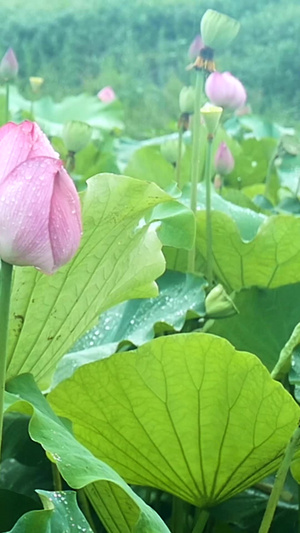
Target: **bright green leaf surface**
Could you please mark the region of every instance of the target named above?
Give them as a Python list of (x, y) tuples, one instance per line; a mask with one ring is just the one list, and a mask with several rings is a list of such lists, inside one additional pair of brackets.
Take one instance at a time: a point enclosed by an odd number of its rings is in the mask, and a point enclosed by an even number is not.
[[(274, 288), (300, 281), (300, 218), (287, 215), (272, 216), (266, 219), (259, 228), (256, 237), (247, 242), (242, 237), (236, 223), (225, 213), (215, 211), (212, 213), (214, 270), (220, 280), (230, 289), (239, 290), (243, 288), (254, 286), (265, 288)], [(201, 256), (199, 265), (200, 271), (205, 269), (206, 243), (205, 235), (206, 227), (206, 218), (205, 211), (199, 211), (197, 215), (197, 248)]]
[(80, 339), (74, 348), (74, 352), (66, 354), (59, 362), (52, 383), (52, 387), (72, 375), (78, 367), (111, 355), (116, 351), (118, 344), (124, 341), (128, 341), (138, 346), (153, 338), (159, 327), (160, 331), (180, 331), (184, 324), (188, 311), (192, 311), (199, 316), (205, 316), (205, 293), (206, 281), (198, 276), (171, 271), (166, 271), (157, 282), (159, 289), (159, 294), (156, 298), (148, 299), (130, 300), (110, 309), (101, 315), (98, 325)]
[(239, 350), (244, 350), (256, 354), (271, 372), (277, 362), (281, 350), (290, 337), (296, 324), (300, 321), (300, 307), (292, 303), (300, 300), (300, 283), (269, 290), (263, 290), (255, 288), (244, 290), (237, 294), (234, 301), (240, 313), (232, 317), (219, 320), (215, 320), (210, 332), (226, 338)]
[(200, 506), (216, 504), (240, 492), (275, 470), (285, 447), (298, 422), (300, 410), (292, 398), (279, 383), (272, 380), (269, 373), (256, 357), (248, 353), (237, 352), (226, 340), (211, 335), (194, 333), (162, 337), (140, 347), (136, 352), (120, 353), (102, 361), (81, 367), (72, 378), (60, 384), (50, 395), (50, 401), (58, 413), (71, 419), (75, 435), (96, 455), (115, 467), (128, 482), (156, 487), (170, 492), (185, 500)]
[[(36, 386), (30, 375), (22, 375), (9, 382), (7, 388), (5, 409), (28, 411), (32, 416), (28, 431), (33, 440), (40, 443), (52, 458), (63, 477), (72, 488), (78, 489), (89, 485), (89, 490), (98, 492), (96, 510), (109, 533), (133, 533), (135, 528), (139, 521), (144, 515), (148, 518), (152, 528), (147, 532), (167, 533), (169, 530), (155, 512), (150, 508), (130, 489), (119, 475), (107, 465), (95, 457), (77, 441), (53, 412), (46, 400)], [(12, 533), (23, 533), (23, 530), (17, 530)], [(37, 528), (36, 531), (44, 531)]]
[(148, 211), (161, 202), (169, 201), (169, 197), (155, 185), (125, 177), (112, 175), (99, 175), (89, 180), (87, 190), (83, 195), (83, 209), (84, 231), (80, 250), (72, 261), (51, 277), (43, 275), (32, 268), (16, 268), (12, 298), (8, 368), (8, 379), (22, 372), (32, 372), (41, 385), (47, 387), (56, 364), (62, 355), (66, 353), (83, 334), (94, 325), (102, 312), (126, 299), (155, 296), (157, 291), (154, 281), (164, 270), (164, 260), (160, 250), (161, 244), (153, 228), (140, 222)]

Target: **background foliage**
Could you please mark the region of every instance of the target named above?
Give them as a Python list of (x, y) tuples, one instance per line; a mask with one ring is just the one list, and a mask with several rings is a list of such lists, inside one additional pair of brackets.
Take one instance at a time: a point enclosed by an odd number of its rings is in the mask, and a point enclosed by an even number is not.
[[(143, 124), (146, 135), (152, 134), (154, 130), (166, 130), (171, 118), (177, 119), (177, 98), (182, 82), (190, 83), (190, 74), (185, 71), (188, 60), (187, 51), (190, 43), (198, 31), (200, 18), (208, 7), (218, 9), (239, 19), (242, 26), (241, 32), (230, 49), (218, 57), (218, 68), (224, 70), (229, 69), (243, 81), (247, 87), (255, 111), (271, 115), (280, 108), (286, 109), (284, 119), (298, 121), (300, 98), (298, 88), (300, 65), (299, 55), (300, 35), (298, 29), (300, 14), (300, 6), (297, 0), (238, 2), (234, 0), (212, 0), (200, 2), (196, 0), (132, 0), (128, 2), (91, 0), (87, 3), (82, 0), (57, 0), (50, 3), (42, 0), (37, 5), (31, 0), (25, 3), (20, 0), (2, 0), (0, 12), (1, 19), (0, 52), (11, 46), (15, 49), (20, 63), (19, 85), (24, 93), (29, 92), (28, 79), (29, 75), (40, 75), (46, 77), (44, 92), (51, 93), (58, 99), (70, 93), (79, 93), (84, 90), (95, 93), (104, 85), (112, 85), (129, 111), (131, 123)], [(148, 112), (149, 106), (152, 111), (150, 118)]]

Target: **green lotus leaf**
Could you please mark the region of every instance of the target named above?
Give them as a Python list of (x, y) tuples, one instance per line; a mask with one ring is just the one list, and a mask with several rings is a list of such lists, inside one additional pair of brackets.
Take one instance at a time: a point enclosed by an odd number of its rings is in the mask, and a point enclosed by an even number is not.
[[(29, 433), (32, 440), (40, 443), (57, 467), (61, 475), (72, 489), (87, 487), (88, 493), (96, 492), (98, 499), (90, 498), (95, 508), (108, 533), (135, 533), (137, 527), (141, 520), (148, 519), (149, 529), (145, 529), (145, 533), (169, 533), (168, 528), (155, 512), (143, 502), (114, 470), (96, 457), (76, 440), (73, 435), (51, 409), (48, 403), (35, 384), (32, 377), (28, 374), (19, 376), (8, 383), (5, 398), (5, 411), (20, 411), (31, 415), (29, 426)], [(43, 532), (42, 525), (38, 522), (39, 527), (28, 529), (16, 529), (10, 533), (28, 533), (34, 531)], [(56, 513), (56, 525), (62, 521)], [(42, 492), (44, 501), (49, 498), (46, 493)], [(60, 505), (59, 495), (57, 501), (55, 496), (56, 506)], [(43, 514), (36, 515), (39, 511), (34, 514), (43, 520)], [(59, 533), (59, 529), (54, 528), (53, 533)], [(48, 517), (43, 523), (47, 523)]]
[(271, 371), (277, 362), (280, 352), (290, 337), (294, 328), (300, 320), (300, 309), (291, 302), (300, 300), (300, 283), (269, 290), (254, 288), (243, 290), (236, 295), (234, 301), (239, 311), (238, 315), (220, 320), (216, 320), (209, 330), (212, 333), (226, 338), (239, 350), (249, 351), (257, 355), (266, 367)]
[(57, 362), (75, 343), (81, 336), (97, 322), (99, 315), (107, 309), (121, 302), (132, 298), (151, 297), (158, 293), (154, 280), (162, 274), (165, 267), (160, 242), (153, 227), (145, 223), (144, 218), (158, 203), (170, 201), (170, 197), (155, 185), (127, 177), (103, 174), (88, 180), (88, 189), (82, 195), (84, 232), (80, 249), (74, 259), (51, 277), (44, 275), (32, 268), (15, 268), (11, 310), (7, 377), (10, 378), (20, 373), (31, 372), (42, 387), (47, 387)]
[(276, 470), (288, 441), (298, 422), (300, 409), (281, 384), (275, 382), (257, 357), (249, 353), (236, 351), (228, 341), (208, 334), (192, 333), (157, 338), (133, 352), (119, 353), (107, 359), (81, 367), (72, 377), (59, 385), (49, 396), (50, 403), (58, 414), (71, 419), (75, 436), (97, 456), (115, 468), (129, 483), (151, 486), (167, 491), (197, 506), (212, 506), (235, 495)]

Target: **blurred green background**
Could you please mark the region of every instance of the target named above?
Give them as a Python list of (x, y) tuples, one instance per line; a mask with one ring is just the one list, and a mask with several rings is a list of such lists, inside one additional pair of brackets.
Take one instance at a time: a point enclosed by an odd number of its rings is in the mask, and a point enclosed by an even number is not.
[(191, 42), (199, 30), (199, 22), (206, 8), (213, 8), (237, 18), (241, 23), (241, 31), (231, 47), (216, 58), (218, 70), (229, 70), (245, 84), (254, 111), (293, 126), (300, 120), (300, 4), (299, 0), (272, 0), (263, 2), (259, 0), (212, 0), (208, 1), (192, 0), (129, 0), (125, 2), (113, 0), (25, 0), (2, 0), (0, 10), (1, 23), (0, 42), (0, 53), (13, 46), (21, 66), (17, 86), (26, 97), (29, 93), (28, 76), (41, 76), (45, 77), (44, 94), (52, 94), (57, 101), (68, 94), (77, 94), (83, 91), (96, 94), (104, 85), (111, 85), (125, 105), (125, 117), (128, 133), (137, 136), (145, 136), (172, 131), (178, 112), (178, 95), (182, 85), (193, 82), (193, 74), (184, 70), (189, 61), (187, 52)]

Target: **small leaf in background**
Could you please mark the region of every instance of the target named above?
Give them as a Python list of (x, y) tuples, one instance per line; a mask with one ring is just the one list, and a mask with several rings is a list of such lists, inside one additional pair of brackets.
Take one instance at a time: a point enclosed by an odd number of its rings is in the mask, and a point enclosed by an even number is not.
[(82, 532), (93, 533), (93, 532), (81, 511), (78, 507), (76, 500), (76, 493), (70, 491), (62, 492), (50, 492), (42, 490), (37, 490), (44, 506), (45, 511), (32, 511), (23, 515), (9, 533), (72, 533), (75, 529)]
[(129, 162), (124, 171), (124, 174), (136, 178), (156, 183), (160, 187), (165, 190), (174, 185), (175, 177), (175, 172), (173, 167), (162, 155), (158, 146), (148, 146), (140, 149), (135, 152)]
[[(169, 336), (156, 339), (131, 352), (117, 354), (107, 359), (81, 367), (71, 378), (62, 383), (49, 395), (50, 403), (59, 415), (67, 417), (72, 421), (75, 436), (97, 456), (108, 462), (130, 483), (155, 487), (173, 494), (184, 500), (200, 507), (214, 505), (237, 494), (276, 470), (284, 450), (298, 422), (300, 410), (292, 398), (279, 383), (274, 381), (267, 370), (255, 356), (246, 352), (238, 352), (226, 340), (204, 333), (194, 333)], [(84, 404), (85, 410), (84, 419), (81, 412)]]

